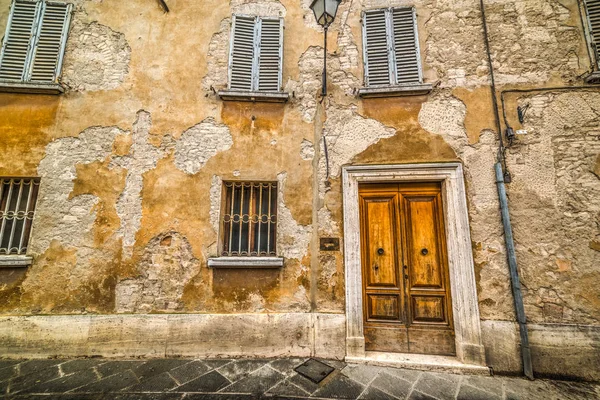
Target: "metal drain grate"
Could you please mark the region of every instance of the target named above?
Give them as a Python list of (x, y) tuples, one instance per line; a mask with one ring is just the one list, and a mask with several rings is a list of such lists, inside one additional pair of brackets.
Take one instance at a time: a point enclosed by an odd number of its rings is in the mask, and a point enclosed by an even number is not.
[(336, 369), (326, 364), (314, 359), (309, 359), (304, 363), (296, 368), (295, 367), (295, 371), (301, 375), (318, 384)]

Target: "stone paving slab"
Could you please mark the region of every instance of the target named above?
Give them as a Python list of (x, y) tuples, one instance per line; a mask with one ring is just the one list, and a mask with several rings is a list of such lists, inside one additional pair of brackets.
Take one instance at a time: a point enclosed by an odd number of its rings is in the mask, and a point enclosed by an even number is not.
[(557, 400), (600, 399), (600, 388), (599, 384), (545, 380), (530, 381), (519, 378), (458, 375), (343, 363), (335, 360), (319, 360), (336, 369), (318, 385), (293, 370), (307, 360), (303, 358), (261, 359), (186, 359), (114, 360), (92, 358), (64, 360), (0, 360), (0, 398), (10, 399), (71, 400), (192, 400), (305, 399), (430, 400)]

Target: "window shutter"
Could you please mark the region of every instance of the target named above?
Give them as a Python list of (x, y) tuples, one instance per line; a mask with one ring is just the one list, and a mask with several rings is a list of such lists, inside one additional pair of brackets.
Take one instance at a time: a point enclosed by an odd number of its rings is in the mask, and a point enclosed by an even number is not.
[(33, 65), (31, 69), (31, 81), (40, 82), (56, 82), (61, 69), (70, 19), (72, 5), (68, 4), (52, 3), (44, 3), (43, 10), (43, 14), (35, 48), (35, 52), (33, 58)]
[(10, 14), (0, 59), (0, 79), (21, 81), (25, 79), (26, 68), (30, 55), (30, 51), (34, 37), (36, 22), (39, 16), (39, 10), (41, 7), (41, 3), (26, 1), (15, 1)]
[(592, 45), (595, 51), (596, 56), (596, 60), (599, 68), (600, 68), (600, 0), (586, 0), (585, 2), (589, 21), (592, 40)]
[(380, 10), (366, 11), (363, 15), (363, 42), (364, 62), (366, 86), (372, 86), (389, 85), (392, 83), (390, 77), (390, 49), (388, 37), (386, 10), (381, 8)]
[(283, 30), (283, 23), (282, 19), (272, 19), (262, 18), (260, 21), (260, 40), (258, 68), (258, 90), (271, 92), (280, 91), (281, 85), (282, 68)]
[(251, 91), (253, 87), (255, 48), (255, 44), (254, 40), (256, 27), (256, 19), (253, 17), (239, 16), (235, 15), (233, 19), (232, 36), (230, 50), (229, 88), (235, 90), (240, 90)]
[(392, 11), (392, 17), (394, 33), (393, 35), (395, 59), (396, 84), (401, 85), (422, 83), (422, 81), (416, 22), (416, 14), (414, 8), (394, 8)]

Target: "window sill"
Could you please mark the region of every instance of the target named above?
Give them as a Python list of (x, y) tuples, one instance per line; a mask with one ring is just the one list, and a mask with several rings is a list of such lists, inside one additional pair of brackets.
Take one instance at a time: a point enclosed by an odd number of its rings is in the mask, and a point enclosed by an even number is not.
[(238, 269), (242, 268), (251, 269), (274, 269), (283, 267), (284, 261), (283, 257), (217, 257), (208, 259), (208, 268), (223, 268)]
[(0, 92), (17, 93), (44, 94), (60, 94), (64, 93), (65, 89), (61, 84), (55, 83), (36, 83), (13, 81), (5, 81), (0, 81)]
[(31, 256), (15, 255), (2, 255), (0, 258), (0, 268), (25, 268), (31, 265), (33, 260)]
[(373, 87), (366, 87), (359, 89), (359, 96), (363, 98), (391, 97), (424, 95), (430, 93), (433, 88), (432, 84), (424, 83), (426, 84), (418, 84), (395, 86)]
[(586, 84), (600, 84), (600, 71), (595, 71), (591, 73), (584, 78)]
[(289, 93), (281, 92), (267, 92), (245, 91), (222, 90), (217, 93), (222, 101), (238, 101), (261, 102), (265, 102), (284, 103), (288, 101), (289, 97)]

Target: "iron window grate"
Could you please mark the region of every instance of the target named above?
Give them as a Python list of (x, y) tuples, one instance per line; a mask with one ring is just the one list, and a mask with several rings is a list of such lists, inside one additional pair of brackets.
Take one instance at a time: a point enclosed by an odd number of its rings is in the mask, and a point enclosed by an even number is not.
[(277, 194), (277, 182), (224, 182), (224, 198), (221, 223), (223, 235), (221, 256), (276, 256)]
[(0, 255), (24, 255), (27, 251), (39, 188), (40, 182), (40, 178), (8, 178), (0, 177)]

